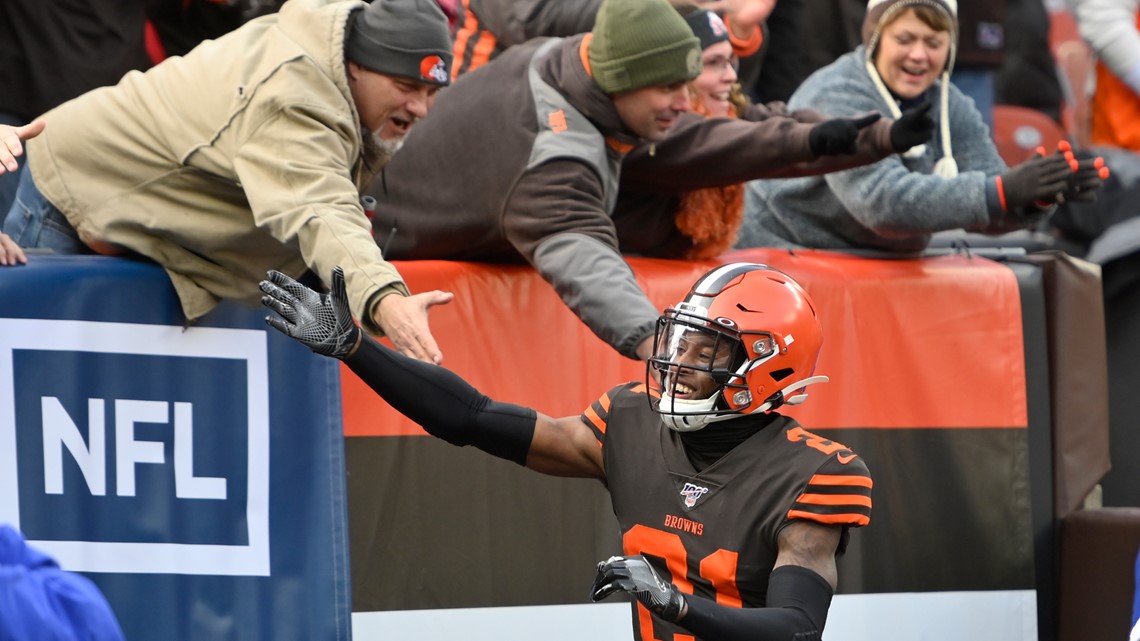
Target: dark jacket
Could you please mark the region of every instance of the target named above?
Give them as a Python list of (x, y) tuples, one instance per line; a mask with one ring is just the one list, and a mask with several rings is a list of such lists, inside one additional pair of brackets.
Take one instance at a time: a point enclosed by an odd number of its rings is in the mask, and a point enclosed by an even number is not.
[(116, 84), (127, 71), (147, 68), (150, 64), (144, 45), (145, 3), (140, 0), (94, 0), (90, 2), (63, 2), (52, 0), (3, 0), (0, 4), (0, 113), (9, 113), (27, 121), (70, 99), (97, 87)]

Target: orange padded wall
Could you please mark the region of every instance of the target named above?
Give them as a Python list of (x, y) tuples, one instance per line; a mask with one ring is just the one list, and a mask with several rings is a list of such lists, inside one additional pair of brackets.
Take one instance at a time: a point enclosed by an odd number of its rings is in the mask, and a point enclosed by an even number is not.
[[(828, 252), (754, 249), (736, 251), (715, 261), (689, 262), (634, 258), (628, 259), (646, 293), (661, 308), (678, 302), (696, 278), (715, 265), (738, 260), (764, 263), (787, 272), (809, 290), (821, 314), (825, 340), (817, 373), (832, 377), (829, 383), (811, 386), (809, 403), (786, 411), (814, 428), (1024, 428), (1027, 424), (1025, 378), (1020, 299), (1014, 274), (1004, 266), (983, 258), (960, 256), (899, 260), (870, 259)], [(395, 263), (414, 292), (439, 289), (455, 292), (455, 301), (431, 311), (431, 326), (445, 356), (443, 364), (495, 399), (527, 405), (552, 416), (576, 415), (613, 384), (645, 377), (644, 365), (622, 357), (596, 337), (565, 307), (549, 285), (529, 267), (443, 261), (408, 261)], [(345, 435), (366, 436), (422, 434), (420, 428), (391, 409), (346, 368), (342, 369)]]

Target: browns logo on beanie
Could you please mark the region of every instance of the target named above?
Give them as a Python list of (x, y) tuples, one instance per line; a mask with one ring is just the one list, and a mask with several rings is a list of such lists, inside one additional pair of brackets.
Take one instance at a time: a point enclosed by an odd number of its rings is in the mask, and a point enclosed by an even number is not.
[(679, 13), (664, 0), (604, 0), (598, 11), (588, 48), (588, 60), (593, 78), (600, 88), (609, 95), (651, 86), (668, 85), (693, 79), (701, 72), (700, 41)]
[(347, 59), (375, 72), (404, 77), (431, 84), (446, 86), (450, 81), (453, 54), (448, 19), (435, 0), (376, 0), (367, 7), (354, 13), (348, 24), (345, 49)]
[(713, 12), (706, 9), (699, 9), (684, 16), (685, 20), (699, 40), (702, 51), (718, 43), (730, 40), (728, 27), (720, 16)]

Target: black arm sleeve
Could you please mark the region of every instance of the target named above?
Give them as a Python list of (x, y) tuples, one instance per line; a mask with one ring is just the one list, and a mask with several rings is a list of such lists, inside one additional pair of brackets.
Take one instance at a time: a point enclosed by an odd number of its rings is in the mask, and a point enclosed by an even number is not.
[(833, 592), (826, 580), (814, 571), (798, 566), (786, 565), (775, 569), (770, 576), (766, 608), (737, 608), (719, 605), (706, 599), (689, 595), (684, 596), (688, 606), (687, 614), (677, 623), (702, 638), (723, 641), (818, 641), (821, 637)]
[(511, 404), (496, 402), (481, 393), (460, 377), (444, 368), (407, 357), (365, 336), (358, 349), (344, 361), (349, 368), (395, 409), (420, 425), (430, 434), (458, 446), (472, 445), (490, 454), (524, 465), (534, 432), (537, 415), (535, 410)]

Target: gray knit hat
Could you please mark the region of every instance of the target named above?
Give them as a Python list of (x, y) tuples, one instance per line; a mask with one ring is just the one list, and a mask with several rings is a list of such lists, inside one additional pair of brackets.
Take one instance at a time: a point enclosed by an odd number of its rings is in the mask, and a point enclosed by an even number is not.
[(701, 72), (700, 45), (699, 40), (679, 13), (664, 0), (604, 0), (598, 12), (588, 48), (588, 59), (592, 75), (599, 87), (609, 95), (650, 86), (667, 85), (691, 80)]
[(434, 0), (376, 0), (363, 10), (356, 11), (350, 19), (345, 46), (346, 58), (372, 71), (409, 78), (426, 83), (444, 86), (449, 85), (452, 65), (452, 45), (447, 17)]

